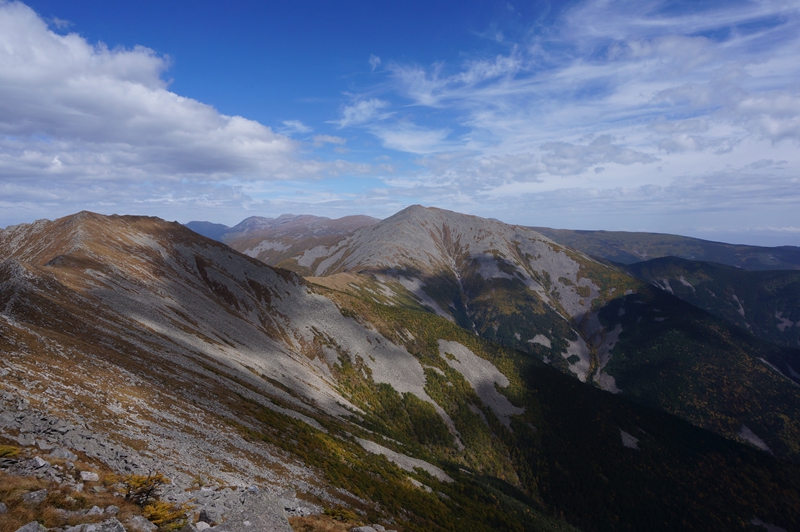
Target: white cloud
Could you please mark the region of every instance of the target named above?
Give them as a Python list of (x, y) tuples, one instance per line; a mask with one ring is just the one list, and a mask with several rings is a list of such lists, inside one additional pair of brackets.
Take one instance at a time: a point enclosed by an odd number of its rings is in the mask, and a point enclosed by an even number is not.
[(402, 121), (394, 124), (378, 125), (369, 127), (371, 133), (380, 138), (384, 147), (399, 151), (417, 154), (428, 154), (450, 149), (446, 139), (450, 133), (450, 129), (427, 129), (407, 121)]
[[(212, 107), (169, 91), (161, 76), (168, 66), (167, 60), (145, 47), (111, 50), (101, 43), (94, 46), (75, 33), (64, 36), (53, 33), (36, 13), (23, 4), (2, 2), (0, 6), (0, 172), (0, 178), (99, 179), (189, 179), (200, 180), (241, 179), (283, 179), (325, 173), (324, 164), (298, 161), (299, 144), (248, 118), (222, 115)], [(288, 121), (284, 124), (294, 132), (311, 130), (299, 121)]]
[(313, 138), (313, 142), (316, 147), (322, 146), (326, 144), (332, 144), (342, 146), (346, 143), (346, 139), (337, 136), (325, 135), (315, 135)]
[(358, 100), (351, 104), (344, 106), (341, 110), (342, 119), (334, 122), (341, 128), (361, 125), (374, 120), (382, 120), (389, 117), (391, 113), (384, 113), (380, 110), (390, 106), (389, 102), (374, 98), (368, 99)]
[(302, 121), (296, 120), (288, 120), (281, 123), (285, 126), (280, 130), (285, 134), (289, 135), (297, 133), (310, 133), (314, 129), (306, 125)]
[(369, 58), (369, 63), (371, 67), (371, 70), (374, 71), (381, 63), (381, 58), (378, 56), (371, 54)]

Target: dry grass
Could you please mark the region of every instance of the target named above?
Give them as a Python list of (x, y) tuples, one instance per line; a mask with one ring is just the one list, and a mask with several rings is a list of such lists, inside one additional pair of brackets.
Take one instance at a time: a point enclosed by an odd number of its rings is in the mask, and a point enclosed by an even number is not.
[(361, 524), (354, 521), (342, 521), (326, 515), (316, 515), (305, 517), (290, 517), (289, 522), (294, 532), (347, 532), (352, 528)]
[[(38, 479), (34, 477), (22, 477), (0, 472), (0, 502), (7, 504), (8, 512), (0, 515), (0, 532), (14, 532), (22, 526), (33, 521), (37, 521), (47, 528), (73, 526), (78, 524), (100, 522), (109, 516), (79, 516), (67, 517), (61, 510), (73, 511), (87, 509), (97, 506), (104, 509), (111, 504), (121, 508), (116, 517), (122, 521), (134, 514), (141, 514), (141, 509), (108, 492), (98, 493), (91, 491), (75, 492), (54, 482)], [(23, 494), (47, 488), (49, 494), (41, 504), (25, 504), (22, 499)]]

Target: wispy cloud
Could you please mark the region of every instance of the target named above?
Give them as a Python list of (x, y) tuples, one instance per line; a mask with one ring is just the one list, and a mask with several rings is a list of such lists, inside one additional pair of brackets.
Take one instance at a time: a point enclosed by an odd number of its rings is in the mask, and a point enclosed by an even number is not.
[(381, 111), (390, 106), (390, 102), (374, 98), (368, 99), (360, 99), (348, 105), (343, 106), (341, 110), (341, 119), (333, 122), (342, 128), (360, 125), (388, 118), (392, 114)]
[(374, 70), (379, 67), (381, 63), (381, 59), (380, 57), (373, 54), (371, 54), (369, 58), (369, 63), (372, 71), (376, 71)]
[(306, 125), (302, 121), (296, 120), (288, 120), (281, 123), (285, 127), (281, 128), (281, 132), (288, 135), (299, 133), (310, 133), (314, 129)]
[[(526, 213), (525, 204), (544, 200), (566, 212), (566, 202), (587, 200), (578, 212), (588, 220), (592, 213), (609, 220), (621, 208), (643, 220), (653, 216), (655, 204), (662, 216), (679, 212), (697, 217), (746, 212), (769, 219), (764, 204), (800, 202), (800, 196), (793, 192), (800, 163), (800, 65), (796, 58), (800, 43), (800, 8), (796, 4), (771, 0), (680, 4), (664, 0), (622, 1), (587, 0), (570, 6), (547, 28), (532, 26), (516, 44), (508, 41), (513, 32), (503, 33), (504, 53), (481, 56), (467, 53), (460, 64), (435, 63), (428, 66), (384, 60), (386, 81), (369, 89), (369, 98), (391, 103), (392, 117), (364, 114), (361, 120), (342, 119), (342, 127), (355, 126), (376, 136), (386, 148), (422, 155), (414, 172), (386, 179), (405, 194), (424, 193), (455, 206), (455, 198), (504, 198), (504, 203), (483, 203)], [(487, 40), (503, 29), (491, 24)], [(509, 203), (507, 193), (522, 203)]]
[(313, 142), (316, 147), (322, 146), (326, 144), (330, 144), (342, 146), (346, 144), (346, 139), (337, 136), (325, 135), (315, 135), (313, 138)]

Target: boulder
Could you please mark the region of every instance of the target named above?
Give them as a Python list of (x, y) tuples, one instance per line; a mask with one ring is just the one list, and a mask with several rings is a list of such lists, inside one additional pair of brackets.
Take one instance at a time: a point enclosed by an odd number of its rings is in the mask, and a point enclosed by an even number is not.
[(81, 480), (84, 482), (98, 482), (99, 480), (99, 475), (96, 473), (88, 471), (81, 471), (80, 474)]
[(214, 527), (214, 532), (259, 532), (263, 531), (280, 532), (293, 532), (282, 506), (275, 497), (265, 491), (253, 486), (240, 493), (231, 503), (222, 514), (223, 523)]
[(55, 458), (63, 459), (71, 461), (77, 460), (78, 456), (67, 449), (62, 447), (58, 447), (49, 454), (50, 457)]
[(64, 532), (126, 532), (126, 530), (123, 526), (117, 519), (113, 517), (100, 523), (87, 524), (83, 524), (67, 528)]
[(142, 532), (154, 532), (158, 527), (144, 517), (139, 515), (136, 515), (129, 518), (127, 522), (128, 528), (135, 531)]
[(16, 532), (46, 532), (47, 529), (39, 523), (35, 521), (33, 521), (16, 530)]
[(8, 512), (8, 509), (5, 503), (0, 502), (0, 515), (5, 514)]
[(39, 504), (44, 501), (48, 493), (47, 489), (42, 489), (37, 491), (26, 493), (22, 495), (22, 499), (25, 504)]

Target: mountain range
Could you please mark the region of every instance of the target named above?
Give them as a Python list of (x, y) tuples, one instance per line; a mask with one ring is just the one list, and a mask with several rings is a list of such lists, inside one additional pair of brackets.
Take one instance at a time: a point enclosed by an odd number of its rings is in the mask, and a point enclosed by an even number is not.
[[(800, 378), (800, 353), (791, 342), (758, 338), (760, 316), (743, 329), (724, 314), (696, 306), (665, 289), (661, 270), (633, 270), (554, 241), (535, 229), (415, 205), (383, 221), (357, 216), (334, 221), (309, 215), (248, 220), (230, 229), (199, 222), (187, 225), (223, 241), (214, 241), (184, 226), (152, 218), (82, 214), (0, 230), (0, 339), (3, 410), (22, 409), (82, 426), (100, 445), (58, 440), (117, 471), (164, 471), (170, 478), (175, 501), (200, 500), (192, 491), (200, 483), (209, 491), (256, 484), (281, 499), (289, 515), (319, 514), (377, 524), (399, 530), (756, 530), (763, 525), (792, 530), (800, 528)], [(38, 446), (13, 416), (0, 429), (0, 444)], [(696, 275), (675, 271), (697, 291), (706, 289)], [(782, 318), (795, 320), (789, 297)], [(707, 286), (721, 298), (726, 293), (716, 285)]]

